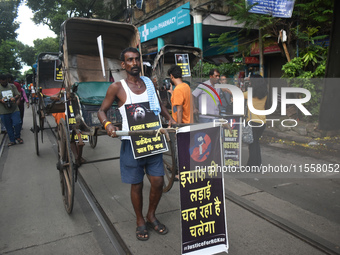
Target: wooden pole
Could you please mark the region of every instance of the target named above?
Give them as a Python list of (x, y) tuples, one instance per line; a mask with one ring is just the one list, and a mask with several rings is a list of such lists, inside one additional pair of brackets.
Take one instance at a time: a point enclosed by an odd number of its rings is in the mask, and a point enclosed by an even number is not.
[(289, 62), (291, 61), (289, 53), (287, 47), (286, 42), (283, 41), (282, 29), (280, 32), (280, 39), (281, 39), (285, 54), (288, 62)]

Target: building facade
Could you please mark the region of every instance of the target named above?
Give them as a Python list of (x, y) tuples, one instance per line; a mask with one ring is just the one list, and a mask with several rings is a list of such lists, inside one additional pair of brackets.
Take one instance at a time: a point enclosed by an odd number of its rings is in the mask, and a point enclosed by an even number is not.
[[(135, 1), (131, 0), (116, 1), (114, 3), (114, 9), (119, 8), (120, 12), (113, 11), (111, 19), (132, 23), (139, 29), (141, 38), (142, 48), (143, 55), (147, 55), (152, 58), (164, 45), (182, 45), (198, 47), (202, 49), (204, 60), (215, 64), (226, 63), (231, 63), (237, 60), (244, 64), (246, 75), (249, 70), (258, 71), (259, 61), (259, 53), (256, 49), (256, 45), (252, 45), (249, 56), (245, 56), (243, 52), (239, 52), (238, 45), (239, 41), (235, 40), (234, 47), (222, 50), (216, 47), (212, 47), (208, 41), (212, 34), (219, 34), (231, 31), (239, 31), (243, 28), (242, 24), (237, 24), (232, 18), (227, 16), (228, 11), (228, 7), (223, 0), (140, 0)], [(274, 39), (272, 45), (265, 45), (264, 52), (264, 77), (281, 77), (281, 67), (286, 61), (277, 44)], [(258, 33), (256, 29), (253, 30), (250, 36), (256, 37)]]

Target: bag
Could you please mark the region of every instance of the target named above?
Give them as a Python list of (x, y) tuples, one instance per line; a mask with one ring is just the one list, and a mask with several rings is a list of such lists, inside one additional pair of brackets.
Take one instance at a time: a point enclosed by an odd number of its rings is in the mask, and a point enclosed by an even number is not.
[(253, 143), (253, 136), (252, 127), (248, 125), (242, 130), (242, 139), (243, 143), (249, 144)]
[(219, 114), (223, 116), (228, 115), (232, 115), (233, 113), (233, 107), (230, 94), (225, 92), (221, 89), (219, 94), (222, 102), (222, 105), (218, 105), (219, 110)]

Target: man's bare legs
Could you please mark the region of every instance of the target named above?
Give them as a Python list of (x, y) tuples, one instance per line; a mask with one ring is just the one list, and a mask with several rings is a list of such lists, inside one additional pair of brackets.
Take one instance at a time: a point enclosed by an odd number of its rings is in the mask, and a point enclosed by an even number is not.
[(146, 216), (147, 221), (149, 222), (153, 222), (156, 220), (155, 213), (161, 197), (162, 196), (164, 179), (163, 176), (148, 176), (149, 180), (151, 184), (150, 192), (149, 197), (149, 205), (148, 212)]
[[(149, 206), (146, 218), (147, 221), (152, 223), (156, 221), (155, 213), (161, 197), (162, 196), (162, 192), (164, 180), (163, 176), (147, 176), (151, 184), (150, 192), (149, 197)], [(143, 216), (143, 192), (142, 194), (143, 186), (143, 182), (131, 185), (131, 199), (136, 216), (137, 226), (139, 227), (145, 225), (145, 220)], [(162, 232), (162, 230), (159, 231)]]

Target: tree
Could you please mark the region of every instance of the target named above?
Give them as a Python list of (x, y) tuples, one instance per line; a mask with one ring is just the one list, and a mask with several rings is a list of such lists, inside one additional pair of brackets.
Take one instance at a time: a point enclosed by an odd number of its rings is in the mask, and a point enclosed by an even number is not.
[(15, 39), (17, 35), (15, 31), (20, 25), (14, 21), (17, 16), (17, 12), (20, 0), (7, 0), (0, 2), (0, 11), (1, 15), (0, 16), (0, 71), (3, 73), (9, 73), (15, 74), (21, 67), (20, 63), (17, 62), (17, 51)]
[(211, 46), (229, 47), (233, 47), (235, 38), (239, 38), (239, 44), (245, 46), (241, 50), (249, 49), (249, 44), (258, 38), (251, 36), (249, 38), (249, 33), (256, 28), (262, 30), (262, 38), (265, 39), (271, 37), (277, 38), (281, 29), (287, 30), (287, 42), (290, 53), (294, 53), (296, 42), (298, 42), (299, 47), (304, 48), (306, 41), (310, 39), (305, 39), (302, 31), (312, 30), (317, 28), (317, 32), (312, 35), (314, 36), (329, 35), (331, 26), (332, 18), (333, 0), (296, 0), (292, 18), (276, 18), (269, 15), (265, 15), (249, 13), (249, 9), (253, 6), (246, 6), (245, 0), (225, 0), (226, 4), (228, 5), (230, 10), (227, 15), (236, 20), (238, 24), (244, 24), (244, 28), (240, 31), (233, 31), (219, 35), (215, 35), (208, 41), (212, 42)]
[(16, 41), (12, 40), (1, 41), (3, 42), (0, 45), (0, 71), (3, 73), (8, 73), (17, 74), (21, 68), (20, 61), (18, 61), (18, 54)]
[(54, 38), (48, 37), (47, 38), (41, 39), (37, 39), (33, 41), (34, 45), (33, 47), (26, 45), (22, 44), (21, 42), (17, 42), (18, 54), (22, 63), (24, 63), (29, 66), (31, 66), (35, 63), (36, 63), (38, 55), (43, 52), (58, 52), (59, 50), (58, 38)]
[(0, 43), (3, 40), (15, 39), (17, 35), (15, 32), (18, 27), (19, 29), (19, 24), (15, 20), (17, 16), (18, 7), (20, 3), (20, 0), (8, 0), (4, 1), (0, 1), (0, 14), (1, 12), (0, 19)]
[(222, 34), (209, 40), (215, 45), (222, 47), (229, 47), (234, 43), (230, 43), (234, 40), (232, 33), (237, 37), (241, 37), (241, 44), (248, 48), (254, 37), (247, 38), (243, 35), (248, 35), (252, 28), (256, 27), (263, 31), (263, 40), (267, 37), (272, 37), (277, 38), (281, 29), (285, 29), (287, 32), (289, 53), (297, 56), (284, 65), (282, 69), (284, 72), (283, 78), (288, 78), (291, 86), (302, 87), (307, 89), (312, 93), (312, 98), (306, 106), (310, 110), (314, 117), (318, 116), (321, 90), (321, 84), (311, 80), (310, 78), (317, 78), (324, 77), (327, 52), (327, 48), (322, 44), (323, 40), (329, 36), (332, 24), (333, 0), (296, 0), (292, 17), (287, 19), (279, 18), (275, 18), (268, 15), (264, 15), (249, 13), (248, 11), (251, 6), (246, 7), (244, 0), (227, 0), (226, 2), (230, 7), (230, 12), (227, 14), (239, 23), (244, 23), (244, 31), (234, 31)]
[(58, 35), (59, 35), (60, 31), (60, 26), (67, 18), (74, 17), (98, 18), (102, 18), (104, 19), (109, 17), (111, 11), (110, 5), (106, 4), (107, 1), (103, 0), (27, 0), (27, 5), (34, 13), (33, 21), (37, 24), (41, 23), (50, 26), (48, 27)]

